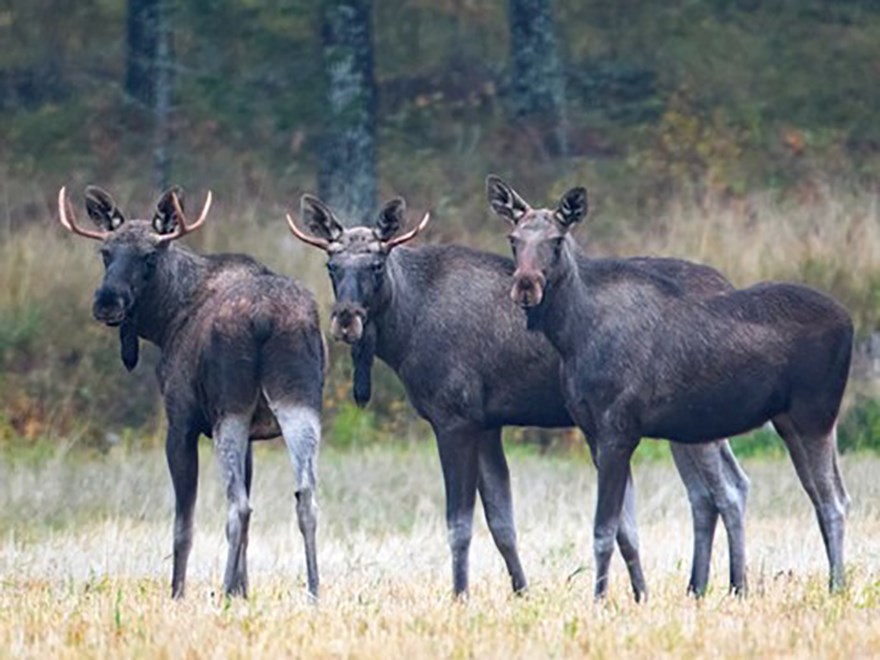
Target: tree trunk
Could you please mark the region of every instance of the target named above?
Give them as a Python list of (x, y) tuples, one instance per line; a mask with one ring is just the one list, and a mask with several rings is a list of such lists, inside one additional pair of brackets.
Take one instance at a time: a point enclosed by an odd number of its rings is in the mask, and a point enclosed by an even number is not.
[(145, 109), (152, 108), (155, 100), (157, 76), (156, 64), (159, 45), (159, 13), (161, 0), (128, 0), (127, 35), (127, 54), (125, 84), (125, 91), (130, 100), (137, 102)]
[(509, 13), (512, 72), (512, 107), (515, 120), (537, 138), (550, 155), (564, 155), (567, 150), (565, 104), (565, 80), (551, 4), (553, 0), (509, 0)]
[(154, 102), (153, 108), (154, 124), (154, 178), (157, 186), (161, 191), (169, 187), (170, 181), (171, 156), (169, 152), (171, 139), (170, 126), (171, 99), (173, 83), (173, 55), (172, 42), (173, 34), (171, 10), (171, 0), (161, 0), (157, 3), (156, 24), (157, 45), (156, 43)]
[(376, 204), (376, 87), (374, 77), (371, 26), (371, 0), (322, 0), (322, 51), (326, 85), (327, 110), (321, 148), (318, 181), (319, 194), (339, 215), (344, 222), (351, 224), (365, 223), (372, 219)]
[(173, 81), (173, 27), (172, 12), (173, 0), (128, 0), (127, 37), (127, 55), (125, 81), (126, 99), (130, 102), (136, 124), (146, 121), (152, 125), (152, 166), (154, 183), (160, 189), (168, 188), (171, 164), (170, 146), (171, 140), (170, 121)]

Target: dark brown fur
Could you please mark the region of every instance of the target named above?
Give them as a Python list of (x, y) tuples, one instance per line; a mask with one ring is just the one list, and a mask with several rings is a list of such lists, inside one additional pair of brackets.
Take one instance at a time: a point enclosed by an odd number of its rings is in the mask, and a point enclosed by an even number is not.
[(499, 204), (495, 209), (513, 223), (511, 242), (517, 265), (510, 292), (513, 300), (541, 318), (538, 326), (561, 356), (564, 398), (575, 421), (595, 441), (598, 450), (599, 488), (594, 531), (597, 597), (605, 596), (610, 555), (620, 521), (630, 457), (642, 437), (664, 438), (683, 443), (697, 443), (746, 432), (771, 420), (787, 445), (798, 474), (815, 507), (830, 564), (830, 585), (833, 591), (844, 586), (843, 542), (845, 518), (849, 502), (837, 465), (836, 422), (850, 364), (854, 328), (847, 312), (831, 298), (798, 284), (770, 283), (696, 299), (687, 295), (673, 280), (623, 260), (592, 260), (583, 255), (567, 232), (587, 215), (586, 190), (577, 187), (565, 194), (556, 209), (531, 209), (503, 180), (489, 177), (490, 199), (517, 200), (512, 206)]
[(137, 362), (139, 337), (152, 342), (162, 351), (157, 373), (168, 419), (166, 451), (176, 497), (172, 592), (175, 597), (183, 596), (187, 561), (190, 549), (198, 469), (197, 441), (200, 433), (213, 438), (230, 505), (226, 531), (230, 546), (224, 585), (228, 594), (247, 595), (246, 549), (250, 514), (249, 496), (252, 464), (250, 441), (283, 435), (290, 450), (297, 478), (296, 507), (305, 542), (310, 593), (317, 595), (318, 579), (315, 552), (315, 465), (319, 441), (324, 354), (316, 305), (311, 294), (294, 281), (275, 274), (256, 261), (244, 255), (201, 256), (174, 243), (160, 241), (180, 222), (169, 192), (159, 201), (153, 221), (125, 220), (108, 194), (91, 187), (87, 192), (87, 210), (96, 223), (109, 232), (100, 247), (106, 268), (103, 282), (95, 293), (94, 314), (97, 320), (120, 327), (121, 355), (126, 367), (133, 370)]
[[(561, 427), (573, 425), (560, 390), (558, 358), (542, 334), (528, 331), (524, 316), (507, 295), (514, 266), (509, 258), (457, 246), (435, 246), (383, 248), (383, 243), (402, 229), (404, 206), (400, 199), (387, 203), (374, 226), (343, 229), (328, 208), (315, 198), (304, 196), (302, 218), (314, 236), (302, 239), (328, 251), (328, 268), (336, 299), (331, 315), (331, 334), (353, 345), (355, 399), (363, 405), (369, 398), (369, 380), (374, 356), (386, 362), (400, 378), (414, 407), (432, 426), (437, 441), (446, 492), (446, 516), (455, 594), (465, 593), (468, 586), (468, 558), (476, 496), (479, 491), (491, 533), (508, 569), (515, 592), (524, 589), (527, 581), (518, 555), (508, 469), (501, 441), (501, 427), (508, 425)], [(739, 592), (745, 588), (745, 548), (743, 522), (748, 482), (725, 440), (707, 445), (673, 448), (673, 455), (691, 501), (694, 518), (694, 557), (689, 589), (700, 594), (707, 586), (713, 534), (720, 514), (728, 531), (731, 561), (731, 587)], [(668, 274), (694, 295), (731, 289), (730, 284), (715, 270), (669, 259), (635, 260), (634, 264)], [(617, 537), (636, 591), (641, 594), (645, 588), (640, 562), (633, 496), (628, 498), (628, 516)]]

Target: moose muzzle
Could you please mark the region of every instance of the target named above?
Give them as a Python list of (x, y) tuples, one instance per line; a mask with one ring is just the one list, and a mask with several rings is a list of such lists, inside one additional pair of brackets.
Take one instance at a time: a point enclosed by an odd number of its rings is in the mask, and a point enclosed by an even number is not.
[(117, 326), (121, 324), (130, 310), (131, 304), (131, 296), (126, 292), (107, 287), (102, 287), (96, 291), (92, 310), (94, 318), (98, 321), (104, 323), (109, 326)]
[(330, 324), (330, 332), (335, 341), (342, 341), (349, 344), (354, 344), (362, 338), (366, 317), (366, 311), (358, 305), (350, 303), (341, 303), (335, 305), (331, 313)]
[(537, 271), (531, 272), (525, 272), (518, 269), (514, 274), (514, 283), (510, 293), (511, 299), (519, 306), (525, 308), (537, 306), (542, 301), (546, 280), (542, 273)]

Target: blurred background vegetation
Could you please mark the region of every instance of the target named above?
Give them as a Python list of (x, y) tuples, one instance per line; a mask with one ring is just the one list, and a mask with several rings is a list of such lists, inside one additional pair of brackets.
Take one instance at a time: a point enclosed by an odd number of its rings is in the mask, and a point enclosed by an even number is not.
[[(319, 192), (351, 222), (369, 221), (383, 198), (404, 194), (415, 213), (431, 207), (436, 219), (426, 239), (506, 251), (500, 226), (485, 210), (483, 179), (491, 171), (507, 177), (528, 199), (547, 204), (573, 184), (590, 188), (592, 219), (579, 238), (592, 254), (661, 254), (696, 259), (720, 268), (741, 286), (767, 277), (800, 280), (830, 293), (847, 305), (858, 323), (859, 348), (840, 438), (843, 448), (880, 448), (880, 413), (875, 384), (880, 357), (880, 215), (876, 204), (880, 171), (880, 4), (874, 0), (668, 0), (381, 0), (126, 0), (7, 0), (0, 8), (0, 382), (0, 447), (109, 447), (116, 443), (161, 443), (163, 423), (150, 352), (132, 377), (119, 363), (116, 334), (90, 320), (89, 305), (102, 268), (92, 246), (65, 234), (54, 220), (54, 201), (61, 184), (78, 193), (87, 182), (110, 189), (130, 215), (146, 215), (162, 186), (178, 182), (188, 189), (191, 206), (210, 187), (217, 199), (209, 226), (188, 240), (197, 250), (247, 252), (312, 287), (326, 309), (331, 295), (321, 259), (288, 237), (282, 218), (304, 192)], [(326, 400), (328, 442), (342, 446), (427, 436), (393, 374), (378, 364), (373, 400), (365, 412), (350, 404), (348, 351), (334, 346)], [(545, 447), (578, 444), (577, 434), (515, 431), (509, 436)], [(749, 447), (778, 447), (767, 432)]]

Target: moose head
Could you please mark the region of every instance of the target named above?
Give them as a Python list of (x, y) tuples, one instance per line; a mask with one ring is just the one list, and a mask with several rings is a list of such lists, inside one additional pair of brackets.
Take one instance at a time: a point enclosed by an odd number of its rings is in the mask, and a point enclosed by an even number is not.
[(588, 209), (586, 188), (576, 186), (564, 194), (554, 209), (542, 208), (534, 209), (508, 184), (495, 175), (489, 175), (486, 183), (488, 200), (494, 212), (509, 222), (512, 227), (509, 238), (516, 264), (513, 287), (510, 294), (513, 301), (524, 308), (535, 307), (541, 303), (548, 282), (554, 281), (559, 270), (564, 243), (571, 228), (586, 217)]
[(395, 236), (405, 224), (405, 201), (401, 198), (392, 199), (383, 206), (373, 227), (344, 228), (327, 206), (315, 196), (303, 195), (301, 202), (301, 214), (310, 233), (300, 229), (290, 214), (286, 216), (292, 233), (303, 242), (322, 249), (328, 254), (327, 267), (334, 291), (335, 303), (331, 311), (330, 331), (335, 340), (354, 344), (362, 338), (369, 316), (378, 312), (386, 302), (389, 291), (387, 284), (387, 266), (388, 256), (394, 248), (415, 238), (428, 224), (431, 216), (428, 212), (416, 227), (405, 233)]
[(95, 319), (109, 326), (119, 326), (123, 361), (128, 370), (134, 369), (138, 358), (138, 343), (136, 331), (136, 316), (138, 300), (150, 285), (157, 263), (172, 241), (197, 229), (205, 222), (213, 196), (208, 192), (201, 214), (195, 222), (189, 224), (183, 210), (183, 196), (180, 187), (171, 188), (160, 196), (152, 220), (127, 220), (109, 193), (96, 186), (88, 186), (85, 192), (87, 214), (97, 226), (97, 230), (82, 228), (77, 224), (72, 206), (67, 199), (65, 186), (59, 191), (58, 206), (60, 223), (70, 232), (101, 242), (100, 252), (105, 268), (104, 278), (95, 292), (92, 311)]

